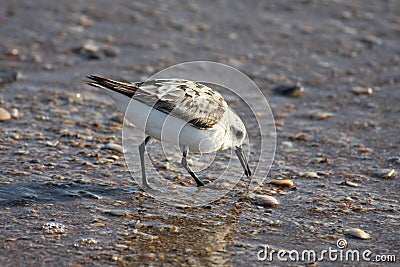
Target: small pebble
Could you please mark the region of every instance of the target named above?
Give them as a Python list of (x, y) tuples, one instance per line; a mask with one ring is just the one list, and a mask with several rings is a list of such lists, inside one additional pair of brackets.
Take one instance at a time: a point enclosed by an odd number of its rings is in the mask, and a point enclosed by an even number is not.
[(350, 235), (357, 238), (362, 239), (370, 239), (370, 235), (364, 231), (360, 229), (356, 228), (350, 228), (352, 229), (347, 229), (343, 232), (345, 232), (345, 234)]
[(180, 228), (177, 226), (174, 225), (170, 227), (171, 231), (175, 233), (176, 233), (180, 232)]
[(14, 108), (12, 108), (10, 112), (12, 118), (17, 119), (19, 118), (19, 113), (18, 109)]
[(29, 151), (25, 150), (20, 150), (16, 151), (16, 154), (21, 155), (28, 155), (31, 153)]
[(284, 95), (286, 96), (297, 97), (301, 96), (304, 92), (304, 88), (300, 85), (296, 85), (294, 86), (279, 86), (273, 89), (276, 94)]
[(15, 48), (10, 51), (10, 55), (14, 56), (18, 56), (19, 54), (19, 53), (18, 49)]
[(99, 50), (99, 46), (93, 41), (89, 40), (89, 41), (82, 45), (82, 49), (86, 50), (84, 51), (97, 52)]
[(84, 27), (92, 27), (94, 25), (93, 21), (86, 16), (81, 16), (79, 20), (80, 25)]
[(311, 172), (301, 172), (298, 174), (302, 177), (311, 178), (320, 178), (320, 176), (315, 172), (309, 171)]
[(233, 32), (229, 34), (229, 39), (234, 40), (236, 40), (238, 37), (237, 33)]
[(329, 158), (325, 157), (318, 157), (313, 160), (313, 161), (317, 163), (324, 163), (328, 164), (330, 163)]
[(103, 50), (105, 56), (110, 57), (118, 57), (121, 53), (119, 49), (114, 47), (105, 47)]
[(363, 147), (359, 149), (360, 153), (368, 154), (373, 153), (373, 150), (371, 148), (365, 147)]
[(344, 185), (346, 185), (352, 187), (359, 187), (359, 184), (349, 181), (345, 181), (341, 183)]
[[(11, 83), (16, 81), (20, 78), (21, 74), (19, 72), (12, 70), (4, 70), (0, 69), (0, 85), (8, 83)], [(12, 51), (16, 50), (16, 54), (18, 55), (18, 50), (14, 49)]]
[(91, 224), (94, 226), (99, 227), (103, 227), (106, 225), (103, 223), (99, 222), (95, 222)]
[(286, 147), (291, 148), (293, 147), (293, 143), (289, 141), (284, 141), (283, 140), (282, 145)]
[(352, 91), (353, 94), (358, 95), (372, 95), (373, 91), (371, 87), (367, 88), (360, 87), (356, 86), (358, 87), (353, 87), (351, 91)]
[(348, 202), (354, 202), (354, 199), (350, 197), (345, 197), (344, 200)]
[(118, 48), (111, 46), (106, 45), (102, 45), (93, 41), (94, 40), (90, 40), (80, 46), (72, 48), (72, 51), (77, 54), (86, 59), (91, 60), (96, 60), (101, 59), (105, 57), (115, 57), (119, 56), (121, 52)]
[(276, 117), (280, 119), (284, 119), (288, 117), (289, 115), (286, 113), (280, 113), (279, 115), (278, 113)]
[(383, 41), (379, 38), (373, 35), (365, 35), (360, 38), (360, 41), (370, 46), (376, 45), (380, 45), (382, 42)]
[(333, 115), (333, 113), (327, 112), (317, 112), (310, 115), (310, 116), (312, 119), (321, 120), (327, 119), (332, 117)]
[(344, 19), (348, 20), (352, 18), (353, 17), (351, 12), (350, 12), (346, 10), (347, 11), (343, 11), (341, 14), (341, 18)]
[(57, 140), (53, 142), (48, 141), (46, 142), (46, 146), (52, 147), (56, 147), (59, 143), (59, 141)]
[(82, 238), (76, 241), (78, 243), (91, 245), (89, 244), (97, 244), (101, 243), (97, 240), (93, 238)]
[(129, 213), (125, 210), (110, 210), (109, 213), (110, 215), (115, 216), (125, 216)]
[(81, 46), (73, 48), (72, 51), (77, 54), (89, 60), (97, 60), (102, 58), (103, 56), (98, 45), (91, 40), (90, 40)]
[(303, 133), (299, 133), (294, 136), (288, 137), (292, 140), (304, 141), (308, 141), (310, 138), (309, 136)]
[(170, 170), (170, 163), (168, 162), (167, 161), (164, 165), (163, 163), (161, 167), (166, 170)]
[(2, 108), (0, 108), (0, 121), (4, 121), (12, 119), (11, 118), (11, 114), (6, 110)]
[(273, 180), (269, 183), (276, 185), (287, 187), (290, 187), (294, 185), (292, 184), (294, 184), (292, 180), (286, 179), (282, 180)]
[(119, 160), (119, 156), (115, 155), (111, 155), (109, 158), (113, 160)]
[(143, 237), (151, 240), (156, 239), (160, 238), (159, 237), (155, 235), (148, 234), (143, 232), (138, 231), (138, 229), (135, 229), (131, 232), (138, 235), (139, 235)]
[(120, 259), (119, 255), (112, 255), (111, 259), (114, 261), (118, 261)]
[(389, 161), (394, 162), (392, 163), (400, 164), (400, 157), (397, 157), (389, 159)]
[(126, 249), (129, 247), (127, 245), (121, 244), (114, 244), (114, 247), (118, 249)]

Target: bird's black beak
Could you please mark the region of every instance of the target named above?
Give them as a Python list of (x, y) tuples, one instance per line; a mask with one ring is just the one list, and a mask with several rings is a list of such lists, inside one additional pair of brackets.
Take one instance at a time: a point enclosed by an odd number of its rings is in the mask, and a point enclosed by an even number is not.
[(236, 146), (235, 151), (244, 170), (245, 174), (247, 177), (251, 177), (251, 173), (246, 156), (244, 155), (243, 150), (241, 146)]

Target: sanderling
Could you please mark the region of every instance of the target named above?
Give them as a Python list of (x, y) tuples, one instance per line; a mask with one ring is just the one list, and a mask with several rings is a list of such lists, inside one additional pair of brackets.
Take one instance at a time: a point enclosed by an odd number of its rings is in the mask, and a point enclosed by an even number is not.
[(126, 113), (127, 119), (138, 128), (143, 130), (146, 136), (139, 148), (143, 184), (148, 186), (145, 170), (144, 157), (145, 147), (151, 138), (178, 145), (182, 153), (181, 164), (189, 173), (199, 186), (205, 185), (196, 175), (188, 164), (187, 159), (189, 151), (193, 152), (208, 153), (233, 148), (237, 155), (247, 177), (252, 176), (246, 157), (243, 152), (242, 147), (246, 134), (246, 128), (239, 116), (231, 109), (220, 94), (203, 84), (181, 79), (167, 79), (151, 80), (143, 82), (131, 83), (117, 81), (96, 76), (87, 76), (91, 81), (87, 81), (89, 85), (107, 90), (124, 112), (128, 106), (134, 108)]

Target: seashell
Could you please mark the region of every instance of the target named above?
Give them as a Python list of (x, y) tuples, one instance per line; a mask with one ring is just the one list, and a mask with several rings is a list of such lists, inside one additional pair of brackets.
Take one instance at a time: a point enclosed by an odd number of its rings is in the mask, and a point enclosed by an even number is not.
[(57, 140), (53, 142), (48, 141), (46, 142), (46, 146), (52, 147), (56, 147), (59, 143), (59, 141)]
[(2, 108), (0, 108), (0, 121), (4, 121), (12, 119), (11, 118), (11, 114), (6, 110)]
[(105, 145), (101, 148), (106, 149), (108, 149), (116, 151), (120, 153), (125, 153), (125, 152), (124, 148), (120, 145), (112, 143), (109, 143)]
[(254, 195), (251, 197), (255, 200), (256, 204), (262, 206), (267, 207), (271, 207), (279, 205), (279, 203), (277, 199), (271, 196), (263, 195), (256, 195), (258, 194)]
[(393, 178), (397, 176), (397, 171), (396, 173), (395, 169), (380, 169), (376, 171), (375, 174), (378, 177), (384, 178), (388, 179)]
[(347, 229), (343, 232), (345, 232), (345, 234), (350, 235), (357, 238), (362, 239), (370, 239), (370, 235), (364, 231), (360, 229), (356, 228), (350, 228), (352, 229)]
[(294, 184), (292, 180), (286, 179), (282, 180), (274, 180), (270, 181), (270, 183), (276, 185), (280, 186), (289, 187), (293, 186), (293, 184)]
[(119, 156), (115, 155), (112, 155), (108, 158), (114, 160), (119, 160)]
[(393, 169), (392, 169), (388, 172), (386, 172), (382, 174), (382, 177), (385, 178), (392, 178), (396, 176), (396, 171)]

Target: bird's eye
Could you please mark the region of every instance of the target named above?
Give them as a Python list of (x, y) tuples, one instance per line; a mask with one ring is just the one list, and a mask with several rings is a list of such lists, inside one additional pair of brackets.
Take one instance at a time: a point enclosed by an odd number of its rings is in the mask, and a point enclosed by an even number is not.
[(231, 127), (231, 130), (233, 134), (234, 134), (237, 139), (242, 139), (244, 135), (243, 133), (244, 132), (240, 130), (233, 127)]

